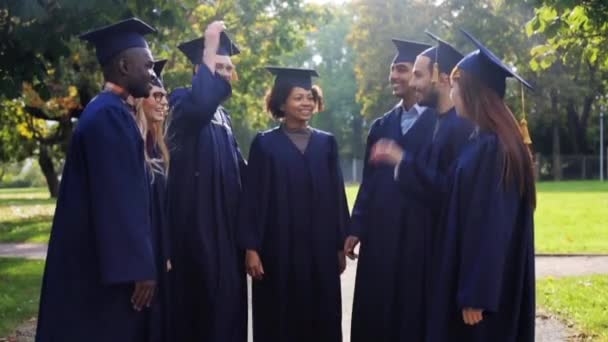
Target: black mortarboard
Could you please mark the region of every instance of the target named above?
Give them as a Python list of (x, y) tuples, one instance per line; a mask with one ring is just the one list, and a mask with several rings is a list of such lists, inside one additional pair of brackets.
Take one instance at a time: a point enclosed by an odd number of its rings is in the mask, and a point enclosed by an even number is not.
[(393, 38), (392, 41), (395, 45), (398, 51), (396, 55), (393, 60), (392, 64), (396, 64), (400, 63), (409, 62), (414, 63), (417, 56), (422, 52), (431, 47), (430, 45), (413, 41), (409, 41), (397, 39)]
[(143, 35), (156, 32), (154, 28), (137, 18), (130, 18), (111, 25), (90, 31), (79, 36), (80, 39), (88, 41), (95, 45), (96, 49), (96, 55), (99, 63), (103, 66), (110, 62), (114, 56), (127, 49), (137, 47), (148, 48), (148, 44)]
[[(188, 58), (192, 64), (196, 65), (202, 63), (203, 52), (204, 46), (204, 36), (181, 44), (178, 46), (179, 50), (183, 52)], [(230, 38), (225, 32), (221, 32), (220, 37), (220, 41), (217, 53), (218, 55), (231, 56), (241, 53), (240, 52), (239, 48), (234, 44)]]
[(154, 66), (153, 69), (156, 76), (153, 81), (152, 83), (157, 86), (160, 87), (164, 87), (163, 85), (162, 72), (168, 60), (166, 59), (162, 59), (164, 60), (159, 60), (154, 62)]
[(472, 52), (462, 59), (457, 65), (458, 68), (476, 76), (489, 87), (497, 92), (499, 96), (504, 97), (506, 88), (506, 77), (513, 77), (530, 89), (534, 89), (530, 84), (506, 65), (496, 56), (472, 35), (465, 31), (461, 30), (465, 36), (471, 40), (478, 49)]
[(437, 45), (428, 49), (420, 54), (430, 58), (432, 63), (437, 63), (439, 72), (444, 73), (449, 75), (454, 67), (463, 57), (461, 53), (448, 43), (444, 41), (437, 36), (427, 31), (425, 31), (426, 34), (436, 41), (437, 41)]
[(309, 90), (312, 88), (312, 77), (319, 77), (318, 73), (314, 70), (310, 69), (290, 68), (282, 67), (276, 67), (270, 66), (265, 68), (274, 75), (276, 76), (275, 81), (275, 86), (298, 87)]

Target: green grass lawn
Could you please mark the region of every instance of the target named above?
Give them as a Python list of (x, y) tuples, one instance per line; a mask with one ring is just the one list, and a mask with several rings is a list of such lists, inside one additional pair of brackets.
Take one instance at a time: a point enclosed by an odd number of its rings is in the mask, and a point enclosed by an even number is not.
[(42, 271), (43, 273), (44, 262), (10, 258), (0, 258), (0, 338), (13, 333), (15, 328), (20, 324), (36, 315), (38, 308)]
[(44, 188), (28, 188), (24, 189), (0, 189), (0, 242), (38, 242), (43, 243), (48, 241), (50, 227), (55, 205), (55, 201), (49, 198), (48, 191)]
[[(537, 252), (544, 253), (608, 253), (608, 182), (575, 181), (554, 183), (548, 182), (538, 184), (538, 208), (536, 214), (536, 242)], [(46, 242), (54, 209), (54, 200), (50, 199), (45, 188), (34, 189), (0, 189), (0, 242)], [(347, 185), (347, 191), (350, 207), (354, 203), (359, 185)]]
[(550, 253), (608, 253), (608, 182), (580, 182), (541, 183), (538, 188), (538, 205), (535, 219), (536, 235), (535, 239), (537, 252)]
[(573, 324), (576, 330), (581, 332), (590, 337), (588, 340), (608, 342), (608, 275), (599, 275), (597, 276), (573, 277), (556, 279), (548, 278), (537, 281), (537, 304)]
[[(588, 181), (570, 181), (568, 182), (546, 182), (538, 184), (538, 205), (535, 217), (535, 235), (536, 249), (538, 253), (608, 253), (608, 182)], [(347, 190), (350, 206), (354, 203), (359, 185), (348, 185)]]

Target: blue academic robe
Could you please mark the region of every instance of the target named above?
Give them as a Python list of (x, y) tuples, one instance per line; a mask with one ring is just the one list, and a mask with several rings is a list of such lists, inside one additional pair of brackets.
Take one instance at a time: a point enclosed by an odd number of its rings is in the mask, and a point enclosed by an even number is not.
[(300, 152), (280, 127), (270, 131), (258, 134), (252, 143), (247, 171), (244, 180), (244, 198), (239, 229), (239, 241), (243, 248), (257, 251), (261, 258), (265, 273), (262, 280), (254, 280), (252, 285), (253, 333), (255, 342), (342, 342), (340, 273), (337, 254), (343, 249), (345, 229), (349, 218), (344, 185), (339, 165), (337, 145), (333, 135), (314, 129), (304, 153)]
[[(427, 237), (428, 216), (424, 214), (426, 209), (420, 202), (404, 196), (394, 178), (394, 167), (366, 162), (362, 182), (353, 211), (349, 234), (359, 237), (361, 243), (358, 262), (354, 296), (351, 333), (351, 341), (419, 341), (423, 335), (425, 276), (424, 272)], [(419, 152), (431, 143), (437, 116), (432, 109), (426, 109), (404, 136), (401, 130), (402, 106), (398, 106), (374, 122), (368, 136), (365, 158), (367, 162), (371, 148), (381, 138), (392, 139), (409, 151)]]
[(433, 142), (420, 152), (405, 150), (405, 158), (398, 168), (398, 175), (399, 183), (406, 194), (413, 197), (417, 200), (426, 203), (427, 208), (431, 209), (434, 218), (438, 218), (445, 204), (446, 194), (449, 189), (449, 174), (463, 148), (466, 144), (473, 130), (473, 124), (468, 120), (457, 115), (455, 108), (451, 108), (448, 112), (438, 115), (433, 135)]
[(169, 123), (169, 137), (171, 156), (171, 168), (168, 181), (169, 217), (172, 240), (171, 246), (173, 267), (172, 274), (172, 307), (175, 337), (174, 341), (238, 342), (247, 341), (247, 298), (243, 251), (237, 248), (235, 233), (241, 187), (241, 171), (246, 166), (232, 132), (229, 114), (219, 105), (231, 95), (231, 85), (217, 74), (213, 74), (202, 64), (192, 81), (192, 88), (177, 88), (170, 96), (171, 117)]
[[(433, 263), (434, 268), (427, 341), (439, 342), (450, 341), (506, 341), (519, 342), (534, 341), (535, 313), (535, 290), (533, 212), (532, 204), (520, 195), (516, 182), (505, 185), (502, 171), (503, 165), (503, 151), (495, 134), (482, 132), (472, 138), (460, 157), (451, 175), (449, 199), (437, 236), (437, 246), (434, 250)], [(465, 325), (462, 318), (462, 308), (484, 309), (483, 321), (474, 327)]]
[(86, 107), (74, 132), (64, 169), (49, 244), (41, 295), (36, 342), (55, 341), (69, 342), (94, 341), (144, 341), (146, 337), (145, 311), (135, 312), (130, 300), (134, 290), (133, 282), (156, 279), (157, 273), (151, 233), (148, 182), (144, 159), (143, 140), (132, 113), (119, 96), (109, 92), (103, 92), (94, 98)]
[[(153, 342), (167, 342), (171, 341), (171, 324), (172, 316), (170, 304), (170, 281), (168, 263), (170, 259), (170, 233), (168, 225), (167, 209), (166, 176), (158, 170), (153, 170), (153, 176), (150, 183), (150, 195), (151, 223), (156, 265), (158, 271), (157, 286), (154, 300), (148, 312), (148, 322), (149, 336), (148, 341)], [(153, 156), (155, 151), (150, 151)]]

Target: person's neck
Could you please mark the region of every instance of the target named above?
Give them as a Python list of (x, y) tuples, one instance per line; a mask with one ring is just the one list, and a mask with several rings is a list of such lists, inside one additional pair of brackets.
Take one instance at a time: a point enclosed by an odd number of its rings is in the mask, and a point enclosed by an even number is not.
[(124, 100), (127, 101), (130, 95), (126, 88), (114, 82), (110, 81), (106, 81), (104, 85), (104, 90), (111, 92), (119, 96)]
[(299, 130), (308, 128), (308, 121), (304, 121), (291, 119), (286, 117), (283, 121), (284, 126), (289, 130)]
[(405, 111), (409, 111), (416, 103), (417, 102), (415, 97), (406, 97), (408, 96), (401, 98), (401, 105)]
[(450, 95), (445, 95), (441, 94), (438, 100), (437, 111), (437, 113), (441, 115), (446, 113), (454, 107), (454, 105), (452, 101), (449, 96)]

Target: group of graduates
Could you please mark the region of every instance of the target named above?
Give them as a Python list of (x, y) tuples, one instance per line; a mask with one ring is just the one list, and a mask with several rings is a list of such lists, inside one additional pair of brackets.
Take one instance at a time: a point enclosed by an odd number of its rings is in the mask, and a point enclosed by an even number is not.
[(219, 20), (207, 26), (204, 36), (177, 46), (193, 63), (192, 85), (167, 92), (161, 79), (166, 60), (155, 61), (144, 36), (156, 30), (139, 19), (133, 18), (80, 35), (93, 44), (106, 81), (103, 90), (87, 105), (74, 132), (64, 168), (43, 279), (36, 342), (128, 341), (247, 342), (247, 273), (252, 277), (253, 338), (255, 342), (342, 342), (342, 308), (340, 276), (346, 267), (346, 258), (359, 258), (353, 307), (351, 341), (533, 341), (535, 319), (533, 229), (535, 194), (531, 157), (515, 119), (503, 100), (508, 76), (531, 86), (472, 36), (462, 31), (478, 49), (465, 56), (434, 34), (435, 45), (393, 39), (398, 51), (389, 69), (393, 94), (402, 100), (392, 110), (374, 122), (368, 137), (363, 178), (353, 211), (349, 214), (334, 135), (308, 126), (312, 116), (323, 109), (323, 92), (313, 82), (315, 70), (277, 67), (266, 67), (276, 78), (265, 98), (266, 109), (279, 124), (276, 128), (256, 134), (246, 163), (233, 134), (230, 114), (221, 106), (231, 95), (236, 72), (230, 57), (240, 52)]

